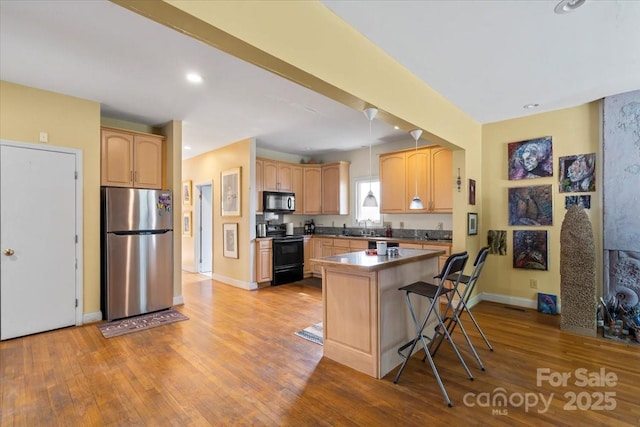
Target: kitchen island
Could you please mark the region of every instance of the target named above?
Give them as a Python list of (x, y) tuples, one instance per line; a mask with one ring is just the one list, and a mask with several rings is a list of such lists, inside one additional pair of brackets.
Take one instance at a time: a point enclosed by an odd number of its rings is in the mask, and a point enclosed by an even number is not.
[[(403, 361), (396, 352), (399, 347), (414, 338), (416, 331), (402, 292), (397, 288), (419, 280), (431, 281), (438, 272), (438, 258), (445, 251), (401, 248), (398, 256), (387, 256), (369, 255), (364, 251), (336, 255), (311, 260), (322, 267), (323, 311), (323, 352), (326, 357), (376, 378), (382, 378)], [(417, 307), (423, 312), (427, 308), (426, 301), (418, 301)], [(424, 329), (429, 332), (430, 325)]]

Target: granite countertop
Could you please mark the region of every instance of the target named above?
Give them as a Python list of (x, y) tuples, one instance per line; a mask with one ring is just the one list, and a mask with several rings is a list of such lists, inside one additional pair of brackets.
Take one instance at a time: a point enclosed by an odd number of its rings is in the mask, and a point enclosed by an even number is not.
[(452, 244), (452, 239), (429, 239), (421, 238), (399, 237), (370, 236), (350, 235), (342, 235), (320, 234), (314, 234), (311, 236), (322, 238), (335, 238), (374, 241), (386, 241), (397, 242), (412, 243), (425, 244), (448, 245)]
[(342, 267), (346, 269), (365, 271), (376, 271), (404, 264), (444, 255), (445, 251), (420, 249), (400, 248), (398, 256), (391, 256), (367, 255), (365, 251), (354, 252), (321, 258), (315, 258), (311, 260), (322, 266), (329, 267)]

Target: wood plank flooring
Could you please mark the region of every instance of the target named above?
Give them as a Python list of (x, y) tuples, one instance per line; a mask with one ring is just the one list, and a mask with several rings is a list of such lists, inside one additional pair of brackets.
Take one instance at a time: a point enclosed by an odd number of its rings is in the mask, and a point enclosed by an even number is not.
[[(472, 310), (496, 350), (490, 353), (476, 333), (470, 334), (487, 368), (481, 372), (457, 331), (455, 336), (476, 379), (470, 382), (446, 342), (435, 359), (454, 406), (447, 408), (429, 366), (414, 356), (397, 385), (393, 383), (395, 370), (379, 381), (323, 358), (322, 347), (295, 336), (294, 332), (322, 320), (321, 288), (292, 284), (249, 292), (216, 282), (200, 275), (184, 273), (184, 305), (176, 308), (191, 319), (124, 336), (104, 340), (95, 324), (69, 328), (0, 342), (0, 426), (193, 426), (226, 425), (305, 426), (470, 425), (541, 425), (640, 426), (640, 346), (583, 337), (559, 331), (559, 317), (508, 308), (500, 304), (482, 302)], [(617, 378), (604, 387), (596, 384), (581, 386), (578, 368), (593, 376), (602, 371)], [(545, 369), (555, 375), (570, 375), (566, 385), (555, 386), (548, 381), (536, 382), (537, 369)], [(498, 406), (500, 393), (508, 399), (505, 406)], [(539, 399), (551, 402), (548, 409)]]

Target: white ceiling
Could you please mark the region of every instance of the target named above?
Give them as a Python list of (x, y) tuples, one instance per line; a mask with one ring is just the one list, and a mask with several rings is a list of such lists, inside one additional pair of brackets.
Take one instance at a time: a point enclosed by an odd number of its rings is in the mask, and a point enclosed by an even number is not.
[[(0, 1), (0, 79), (100, 102), (105, 116), (152, 125), (161, 124), (173, 119), (183, 120), (183, 143), (193, 148), (183, 152), (185, 158), (252, 136), (260, 147), (302, 155), (312, 155), (334, 150), (348, 150), (369, 145), (369, 127), (363, 114), (149, 20), (107, 1)], [(640, 89), (640, 1), (607, 1), (587, 0), (583, 7), (569, 14), (554, 15), (555, 0), (511, 1), (400, 1), (322, 1), (325, 5), (480, 124), (583, 104), (605, 96)], [(373, 126), (374, 143), (411, 138), (377, 119)], [(204, 77), (204, 83), (196, 88), (183, 80), (187, 71), (199, 71)], [(540, 107), (526, 111), (524, 104), (539, 103)]]

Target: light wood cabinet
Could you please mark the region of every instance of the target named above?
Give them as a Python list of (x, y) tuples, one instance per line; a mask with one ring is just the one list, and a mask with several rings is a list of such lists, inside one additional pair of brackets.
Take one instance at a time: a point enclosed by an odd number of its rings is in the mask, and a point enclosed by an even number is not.
[(383, 213), (403, 213), (409, 208), (406, 199), (405, 154), (401, 152), (399, 153), (389, 153), (380, 155), (379, 162), (380, 190), (380, 211)]
[(322, 174), (322, 214), (332, 214), (345, 215), (349, 213), (349, 169), (350, 163), (342, 161), (341, 162), (326, 164), (321, 166)]
[(144, 134), (108, 128), (101, 128), (101, 185), (105, 186), (162, 189), (162, 184), (163, 137), (158, 135)]
[(310, 261), (313, 257), (313, 252), (312, 239), (310, 235), (305, 235), (303, 241), (304, 264), (303, 271), (303, 277), (307, 278), (312, 276), (313, 269)]
[(268, 159), (262, 159), (263, 163), (263, 191), (273, 191), (292, 192), (292, 164)]
[(304, 189), (304, 183), (303, 166), (292, 166), (292, 192), (294, 193), (296, 198), (295, 203), (295, 214), (302, 214), (304, 205), (305, 194)]
[(266, 285), (272, 281), (273, 276), (272, 272), (273, 268), (272, 264), (273, 260), (272, 247), (272, 239), (256, 239), (256, 281), (260, 287), (260, 285)]
[[(416, 150), (408, 150), (401, 152), (389, 153), (380, 155), (381, 213), (451, 213), (453, 208), (453, 156), (451, 151), (442, 147), (436, 146), (423, 148)], [(423, 210), (410, 210), (409, 205), (416, 192), (425, 205)]]
[(322, 174), (320, 166), (308, 166), (308, 165), (303, 168), (304, 184), (302, 211), (303, 214), (321, 214), (322, 199), (321, 195), (322, 189)]
[(256, 213), (263, 213), (263, 195), (264, 187), (263, 178), (264, 180), (263, 173), (264, 166), (263, 164), (263, 160), (259, 159), (256, 159), (256, 168), (255, 172), (256, 180)]

